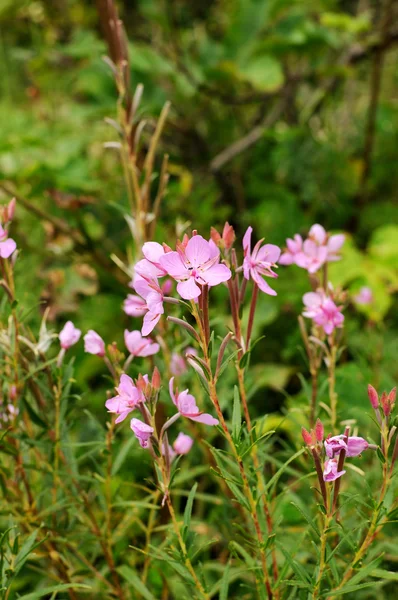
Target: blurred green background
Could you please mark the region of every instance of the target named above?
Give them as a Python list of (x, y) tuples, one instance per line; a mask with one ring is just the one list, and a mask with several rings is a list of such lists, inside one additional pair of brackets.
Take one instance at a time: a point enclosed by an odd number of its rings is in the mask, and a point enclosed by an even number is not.
[[(361, 308), (349, 304), (346, 310), (346, 347), (336, 376), (345, 418), (358, 418), (368, 407), (364, 385), (391, 388), (397, 378), (397, 313), (396, 308), (398, 237), (398, 90), (398, 24), (396, 3), (362, 0), (231, 0), (225, 1), (145, 0), (119, 2), (118, 6), (128, 34), (133, 83), (145, 84), (141, 116), (154, 119), (167, 99), (173, 103), (160, 151), (169, 153), (171, 177), (157, 238), (172, 240), (187, 222), (207, 236), (211, 224), (219, 228), (227, 218), (241, 236), (249, 223), (255, 227), (255, 236), (280, 245), (296, 232), (304, 233), (317, 221), (330, 230), (348, 233), (342, 261), (331, 268), (331, 280), (355, 293), (363, 284), (372, 288), (374, 304)], [(110, 258), (112, 252), (125, 262), (133, 253), (131, 236), (123, 214), (129, 208), (118, 152), (103, 145), (116, 137), (104, 118), (115, 116), (117, 98), (110, 70), (101, 58), (107, 53), (94, 2), (69, 0), (38, 1), (0, 0), (0, 200), (6, 202), (11, 190), (21, 197), (12, 233), (22, 250), (17, 266), (20, 303), (27, 308), (50, 304), (50, 327), (59, 328), (68, 317), (84, 330), (95, 328), (108, 342), (122, 340), (122, 329), (139, 327), (120, 311), (129, 280)], [(267, 336), (255, 347), (252, 402), (254, 415), (279, 410), (286, 398), (306, 396), (296, 372), (305, 368), (297, 326), (302, 294), (309, 288), (305, 272), (294, 267), (280, 267), (276, 299), (262, 296), (254, 334)], [(90, 390), (90, 403), (98, 402), (98, 411), (103, 411), (103, 391), (99, 361), (79, 350), (78, 375), (81, 386)], [(59, 229), (55, 217), (83, 237), (81, 245)], [(47, 218), (37, 217), (38, 208)]]

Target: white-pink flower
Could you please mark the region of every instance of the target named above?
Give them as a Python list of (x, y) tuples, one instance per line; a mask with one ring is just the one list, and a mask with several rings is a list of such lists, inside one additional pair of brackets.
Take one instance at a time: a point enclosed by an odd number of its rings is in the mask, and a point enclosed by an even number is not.
[(185, 247), (182, 243), (178, 247), (177, 251), (168, 252), (159, 258), (160, 265), (171, 277), (179, 282), (177, 285), (177, 291), (181, 297), (188, 300), (198, 298), (201, 293), (201, 285), (215, 286), (230, 279), (231, 277), (231, 270), (225, 265), (220, 263), (220, 254), (218, 249), (207, 241), (200, 235), (194, 235), (187, 243)]
[(100, 337), (98, 333), (93, 330), (89, 330), (84, 337), (85, 352), (102, 357), (105, 355), (105, 345), (104, 340)]
[(337, 479), (347, 472), (344, 470), (338, 472), (338, 460), (334, 458), (325, 461), (324, 467), (323, 476), (324, 481), (328, 482), (333, 481)]
[(173, 445), (174, 451), (178, 454), (182, 454), (180, 455), (186, 454), (190, 451), (194, 442), (194, 441), (191, 437), (187, 435), (182, 432), (180, 432), (175, 441)]
[(8, 238), (8, 234), (6, 230), (0, 225), (0, 257), (5, 259), (10, 257), (17, 247), (16, 242), (12, 238)]
[(159, 351), (160, 347), (158, 343), (153, 342), (150, 338), (146, 338), (142, 336), (141, 332), (137, 330), (129, 332), (128, 330), (124, 330), (124, 336), (125, 344), (129, 352), (134, 356), (141, 357), (145, 357), (150, 356), (155, 354)]
[(359, 291), (353, 298), (353, 299), (356, 304), (365, 306), (371, 304), (373, 304), (372, 303), (374, 299), (372, 289), (366, 286), (363, 286)]
[(344, 321), (344, 316), (341, 312), (343, 307), (337, 307), (331, 298), (325, 295), (324, 291), (312, 292), (304, 294), (303, 299), (305, 309), (302, 315), (312, 319), (316, 325), (323, 327), (326, 334), (329, 335), (333, 332), (335, 328), (341, 328)]
[(149, 272), (147, 276), (136, 275), (134, 281), (133, 286), (138, 295), (144, 299), (145, 303), (145, 314), (141, 333), (145, 336), (152, 332), (164, 312), (163, 301), (163, 291), (159, 285), (157, 277)]
[(150, 426), (136, 418), (132, 418), (130, 424), (131, 429), (140, 443), (141, 447), (146, 448), (148, 445), (150, 438), (154, 431), (154, 428)]
[(194, 421), (209, 425), (217, 425), (219, 421), (210, 415), (211, 414), (201, 412), (197, 406), (195, 398), (193, 395), (189, 394), (188, 389), (178, 393), (177, 388), (174, 392), (174, 377), (172, 377), (169, 382), (169, 390), (172, 400), (180, 414)]
[(72, 346), (77, 343), (81, 336), (81, 330), (77, 329), (74, 325), (72, 321), (67, 321), (58, 336), (60, 341), (61, 347), (66, 350)]
[(133, 294), (129, 294), (124, 301), (123, 305), (123, 309), (126, 314), (133, 317), (140, 317), (145, 315), (148, 310), (147, 305), (144, 299), (137, 295)]
[(243, 241), (244, 258), (243, 267), (244, 277), (248, 279), (252, 278), (262, 292), (275, 296), (277, 294), (263, 278), (265, 276), (277, 279), (278, 275), (272, 271), (280, 257), (280, 249), (277, 245), (269, 244), (261, 245), (263, 240), (259, 240), (251, 252), (251, 236), (253, 229), (249, 226), (244, 236)]
[(297, 234), (294, 236), (294, 240), (289, 237), (286, 241), (287, 249), (281, 256), (279, 263), (285, 265), (295, 264), (300, 267), (305, 269), (312, 274), (319, 270), (326, 262), (333, 262), (340, 259), (338, 252), (341, 248), (345, 240), (344, 234), (329, 235), (322, 226), (318, 224), (314, 224), (311, 228), (307, 239), (303, 242), (301, 236)]
[[(105, 403), (105, 405), (109, 412), (112, 413), (119, 415), (118, 416), (114, 423), (120, 423), (141, 403), (145, 402), (145, 397), (141, 389), (137, 387), (131, 377), (123, 373), (120, 378), (119, 384), (116, 389), (117, 395), (109, 399)], [(149, 381), (148, 376), (144, 375), (144, 379), (147, 384)]]

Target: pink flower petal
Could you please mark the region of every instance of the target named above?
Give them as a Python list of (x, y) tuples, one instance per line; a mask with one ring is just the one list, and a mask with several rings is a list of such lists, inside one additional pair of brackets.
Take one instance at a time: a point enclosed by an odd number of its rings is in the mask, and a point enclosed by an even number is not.
[(187, 300), (194, 299), (200, 296), (201, 292), (200, 288), (197, 285), (193, 277), (189, 277), (186, 281), (179, 282), (177, 285), (177, 291), (182, 298)]
[(10, 238), (2, 242), (0, 242), (0, 257), (1, 257), (5, 259), (10, 257), (11, 255), (15, 250), (17, 246), (16, 243), (13, 239)]
[(214, 286), (226, 281), (230, 279), (232, 275), (230, 269), (226, 265), (222, 264), (216, 264), (211, 267), (205, 271), (201, 273), (201, 278), (210, 286)]
[(196, 422), (211, 426), (218, 425), (219, 421), (209, 414), (208, 413), (204, 413), (197, 416), (189, 416), (190, 419)]
[(211, 250), (209, 244), (203, 237), (199, 235), (195, 235), (189, 240), (185, 250), (185, 253), (187, 258), (193, 267), (201, 265), (207, 262), (211, 257)]
[(176, 279), (182, 279), (188, 276), (189, 272), (188, 270), (182, 261), (178, 252), (173, 251), (165, 254), (160, 258), (160, 264), (167, 272), (170, 276)]

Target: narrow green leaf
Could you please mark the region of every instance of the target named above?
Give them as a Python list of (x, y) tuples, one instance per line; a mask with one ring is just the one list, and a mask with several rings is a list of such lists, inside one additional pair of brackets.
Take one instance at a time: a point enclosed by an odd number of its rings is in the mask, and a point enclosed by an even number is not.
[(232, 437), (236, 443), (239, 439), (240, 432), (241, 426), (241, 405), (239, 391), (237, 386), (235, 384), (234, 389), (234, 401), (233, 405), (232, 424)]
[[(61, 584), (54, 586), (43, 588), (40, 590), (21, 596), (19, 596), (19, 600), (35, 600), (42, 597), (52, 593), (64, 591), (72, 589), (91, 590), (92, 588), (88, 585), (76, 583), (69, 583), (67, 584)], [(153, 597), (151, 600), (155, 600)]]
[(190, 492), (188, 497), (186, 506), (184, 512), (184, 526), (188, 531), (190, 523), (193, 505), (195, 495), (197, 488), (198, 483), (195, 483)]
[(131, 448), (135, 442), (134, 437), (130, 437), (127, 442), (123, 444), (116, 457), (113, 463), (111, 472), (113, 476), (117, 474), (126, 459)]
[(314, 523), (310, 517), (305, 513), (303, 509), (293, 502), (291, 502), (291, 506), (292, 504), (300, 513), (304, 518), (305, 520), (313, 530), (316, 534), (319, 538), (320, 537), (320, 533), (318, 528)]
[(374, 581), (366, 583), (357, 585), (348, 585), (341, 588), (337, 590), (326, 592), (322, 594), (322, 597), (326, 597), (328, 598), (334, 596), (339, 596), (345, 594), (354, 592), (367, 587), (373, 587), (375, 588), (383, 584), (383, 582), (377, 582)]
[(219, 600), (228, 600), (229, 580), (231, 561), (229, 560), (225, 569), (224, 572), (221, 582), (220, 592), (219, 596)]
[(136, 572), (132, 569), (126, 565), (123, 565), (117, 569), (118, 573), (130, 584), (131, 584), (135, 591), (136, 591), (146, 600), (157, 600), (141, 580)]
[(287, 469), (288, 465), (305, 452), (305, 448), (302, 448), (288, 459), (275, 474), (268, 483), (266, 487), (266, 492), (270, 491), (272, 487), (276, 484), (278, 480), (285, 470)]

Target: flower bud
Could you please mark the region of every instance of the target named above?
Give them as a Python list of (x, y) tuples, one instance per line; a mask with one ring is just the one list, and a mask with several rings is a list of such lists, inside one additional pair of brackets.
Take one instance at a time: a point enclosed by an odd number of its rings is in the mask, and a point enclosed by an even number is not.
[(378, 395), (375, 389), (372, 385), (368, 384), (368, 396), (371, 404), (374, 409), (377, 409), (379, 406), (379, 400)]
[(394, 410), (396, 398), (396, 387), (394, 387), (390, 392), (388, 396), (388, 400), (390, 407), (390, 412), (392, 412)]
[(308, 446), (312, 446), (314, 443), (313, 437), (303, 426), (301, 431), (304, 442)]
[(222, 240), (223, 240), (225, 249), (228, 250), (231, 248), (235, 240), (235, 232), (233, 227), (227, 222), (226, 222), (223, 229)]
[(160, 389), (161, 385), (161, 378), (160, 373), (157, 367), (155, 367), (153, 373), (151, 383), (152, 388), (157, 391)]
[(317, 419), (315, 426), (315, 435), (316, 439), (318, 442), (322, 442), (324, 437), (324, 428), (323, 423), (319, 420), (321, 419)]

